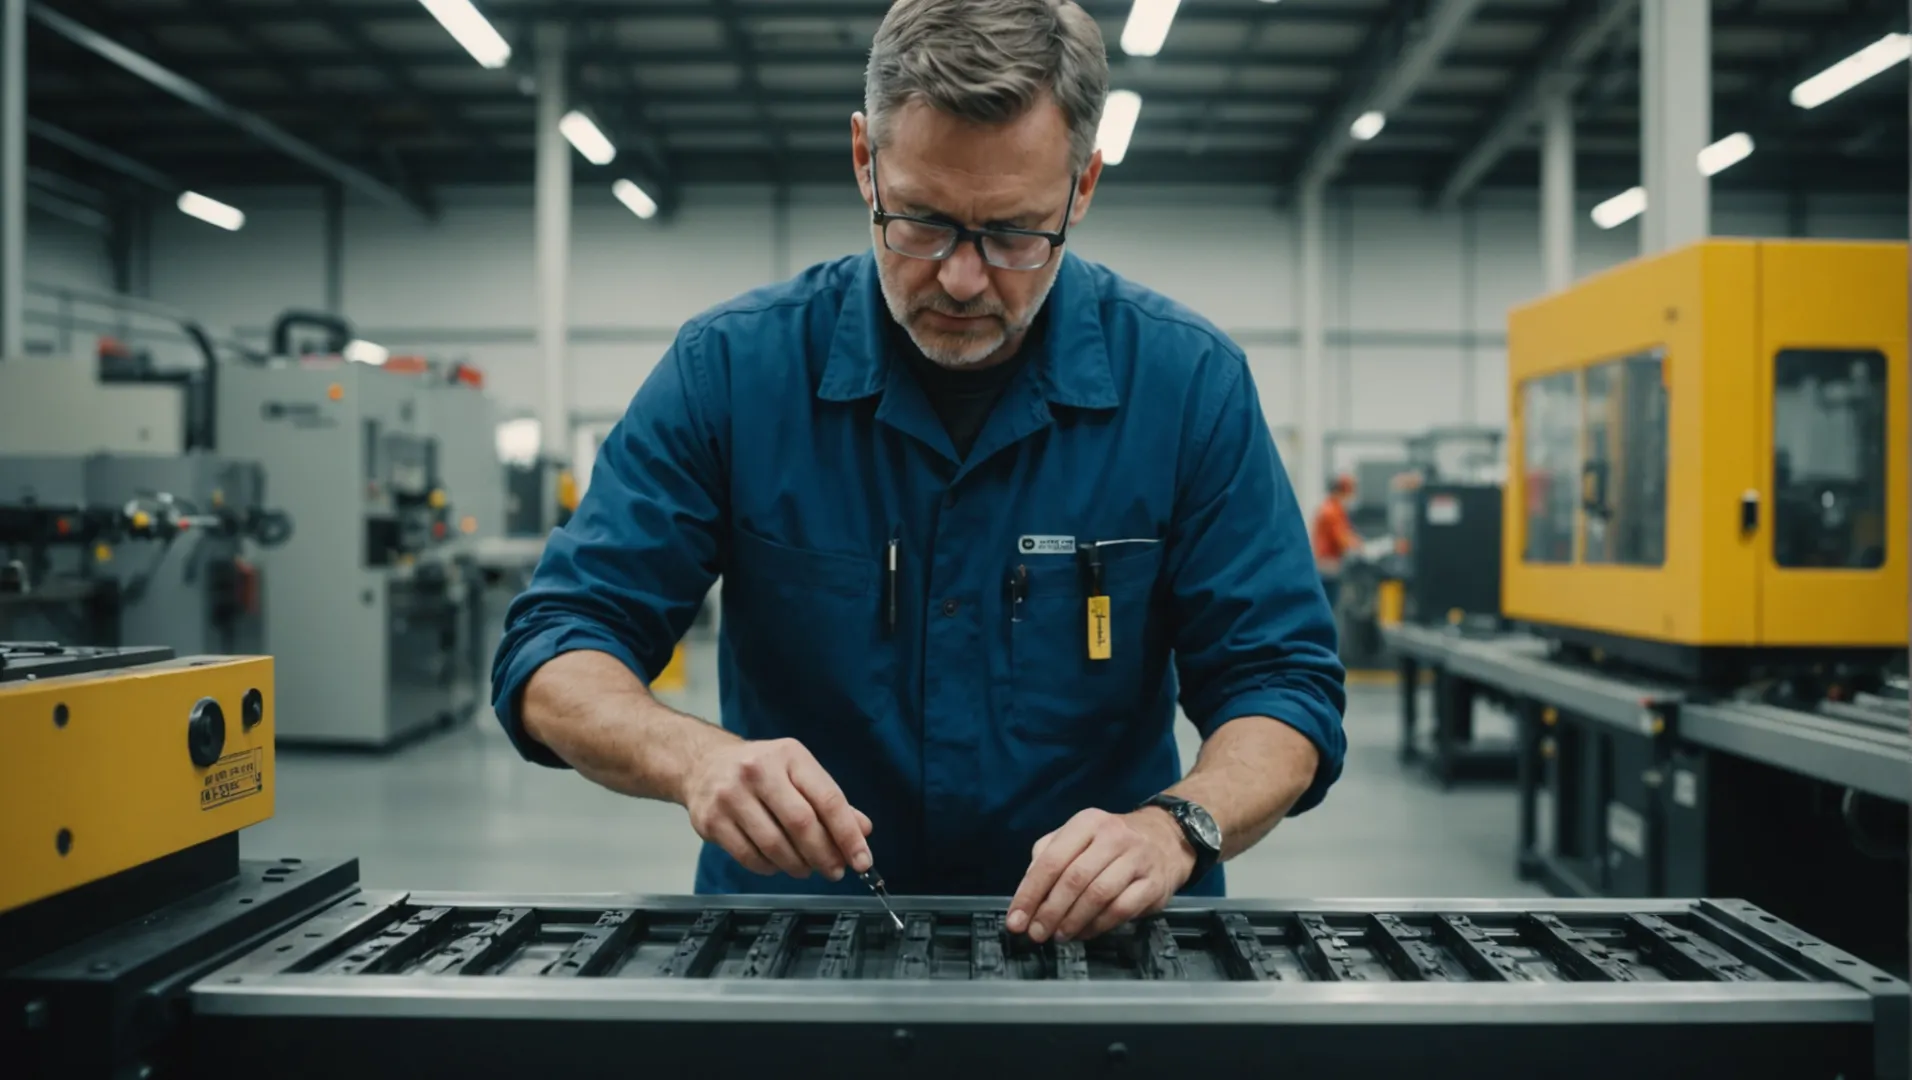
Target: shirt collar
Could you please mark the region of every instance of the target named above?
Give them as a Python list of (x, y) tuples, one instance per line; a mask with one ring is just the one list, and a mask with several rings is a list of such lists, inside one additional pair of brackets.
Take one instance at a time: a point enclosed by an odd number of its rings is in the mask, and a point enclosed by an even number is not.
[[(1047, 299), (1050, 322), (1039, 346), (1039, 374), (1045, 395), (1052, 403), (1084, 409), (1111, 409), (1119, 405), (1092, 275), (1086, 265), (1065, 250), (1057, 279)], [(883, 392), (889, 361), (883, 326), (888, 317), (881, 294), (874, 252), (865, 252), (844, 297), (826, 365), (817, 392), (824, 401), (854, 401)]]

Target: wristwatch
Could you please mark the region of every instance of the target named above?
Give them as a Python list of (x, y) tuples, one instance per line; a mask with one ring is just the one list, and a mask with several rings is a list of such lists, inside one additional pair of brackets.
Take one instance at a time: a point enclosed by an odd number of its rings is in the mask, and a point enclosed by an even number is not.
[(1158, 807), (1164, 809), (1174, 817), (1196, 854), (1196, 861), (1186, 884), (1198, 883), (1219, 859), (1222, 848), (1222, 831), (1209, 813), (1197, 803), (1170, 794), (1158, 794), (1143, 802), (1142, 807)]

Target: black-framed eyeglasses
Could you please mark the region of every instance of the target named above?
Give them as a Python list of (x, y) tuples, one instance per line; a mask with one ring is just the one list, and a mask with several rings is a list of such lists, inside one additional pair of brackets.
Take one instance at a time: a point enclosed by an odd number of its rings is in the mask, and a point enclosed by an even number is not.
[(1049, 231), (1003, 227), (972, 229), (945, 221), (886, 212), (882, 207), (876, 169), (876, 151), (872, 147), (870, 168), (873, 197), (873, 223), (881, 229), (886, 248), (905, 257), (936, 261), (947, 259), (965, 242), (974, 243), (984, 262), (997, 268), (1026, 271), (1046, 266), (1056, 249), (1064, 245), (1080, 177), (1073, 175), (1061, 230)]

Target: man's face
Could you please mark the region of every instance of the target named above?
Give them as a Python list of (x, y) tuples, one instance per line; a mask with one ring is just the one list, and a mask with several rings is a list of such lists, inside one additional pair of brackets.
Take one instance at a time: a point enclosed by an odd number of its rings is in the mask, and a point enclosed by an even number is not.
[[(977, 125), (913, 101), (888, 117), (887, 139), (879, 147), (875, 172), (883, 211), (972, 227), (1010, 227), (1054, 232), (1061, 230), (1071, 191), (1067, 125), (1059, 106), (1045, 100), (1005, 126)], [(960, 245), (946, 260), (934, 261), (903, 256), (886, 248), (879, 227), (871, 226), (883, 295), (891, 314), (928, 358), (946, 368), (975, 368), (999, 362), (1013, 354), (1045, 300), (1061, 262), (1060, 248), (1037, 270), (1011, 270), (988, 265), (972, 241)], [(870, 132), (864, 116), (853, 117), (853, 155), (865, 203), (872, 205)], [(1086, 213), (1100, 168), (1099, 153), (1079, 181), (1071, 225)]]

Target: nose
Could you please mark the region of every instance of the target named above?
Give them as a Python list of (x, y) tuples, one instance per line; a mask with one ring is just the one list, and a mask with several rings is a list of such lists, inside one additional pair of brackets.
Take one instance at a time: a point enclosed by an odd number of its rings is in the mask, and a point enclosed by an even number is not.
[(974, 243), (963, 243), (939, 266), (938, 280), (946, 294), (958, 302), (966, 302), (980, 295), (987, 290), (989, 283), (987, 267)]

